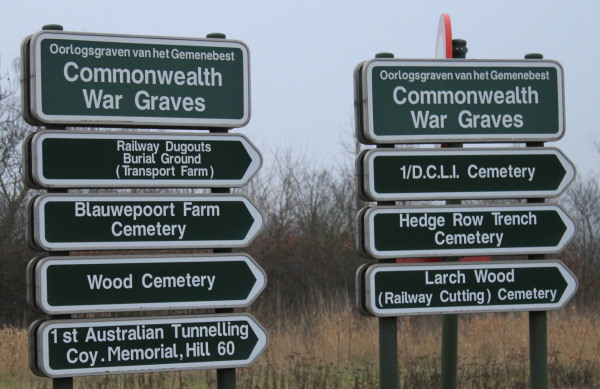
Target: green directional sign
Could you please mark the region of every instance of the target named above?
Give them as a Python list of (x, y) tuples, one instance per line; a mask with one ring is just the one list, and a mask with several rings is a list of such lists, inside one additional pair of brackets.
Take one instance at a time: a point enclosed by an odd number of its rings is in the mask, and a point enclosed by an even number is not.
[(43, 124), (76, 125), (86, 126), (171, 127), (203, 128), (214, 127), (242, 127), (250, 120), (249, 51), (243, 42), (223, 39), (200, 39), (77, 33), (57, 31), (43, 31), (33, 35), (29, 43), (31, 60), (30, 109), (33, 118)]
[(266, 273), (246, 254), (228, 255), (192, 256), (188, 255), (170, 256), (80, 257), (47, 257), (37, 262), (35, 268), (36, 291), (35, 298), (35, 306), (49, 314), (61, 314), (122, 311), (248, 307), (266, 286)]
[(79, 250), (147, 249), (237, 247), (244, 247), (254, 238), (262, 227), (263, 219), (261, 214), (247, 198), (241, 196), (225, 195), (177, 195), (135, 194), (123, 195), (69, 194), (61, 195), (50, 194), (37, 197), (32, 202), (34, 222), (32, 236), (34, 245), (46, 251)]
[(241, 135), (220, 134), (199, 136), (168, 133), (101, 133), (79, 132), (43, 132), (35, 133), (31, 141), (31, 179), (35, 185), (43, 187), (60, 187), (65, 188), (88, 187), (234, 187), (244, 186), (256, 173), (262, 164), (262, 156), (247, 138)]
[(194, 316), (151, 317), (132, 319), (55, 320), (42, 322), (36, 329), (36, 338), (37, 370), (49, 377), (62, 377), (176, 370), (243, 367), (252, 364), (264, 350), (268, 341), (266, 331), (249, 315), (217, 315), (213, 316)]
[(552, 310), (563, 308), (577, 290), (577, 281), (575, 277), (562, 262), (555, 260), (537, 261), (468, 263), (408, 265), (382, 264), (370, 266), (366, 272), (364, 290), (367, 309), (376, 316), (389, 316), (427, 314)]
[(555, 140), (564, 135), (564, 96), (563, 73), (561, 65), (555, 61), (541, 60), (500, 61), (496, 60), (421, 60), (376, 59), (364, 63), (360, 71), (362, 85), (357, 96), (358, 111), (364, 138), (370, 143), (434, 143), (441, 142)]
[(508, 255), (559, 253), (572, 238), (575, 230), (574, 224), (560, 207), (552, 205), (514, 205), (503, 206), (418, 207), (414, 208), (378, 207), (368, 209), (363, 215), (364, 249), (367, 254), (376, 258), (419, 257), (428, 256)]
[(370, 150), (362, 154), (360, 158), (363, 174), (361, 175), (363, 196), (374, 201), (497, 198), (552, 197), (562, 193), (575, 176), (575, 169), (571, 162), (557, 149), (549, 148), (487, 149), (472, 149), (437, 149), (433, 150), (415, 149)]

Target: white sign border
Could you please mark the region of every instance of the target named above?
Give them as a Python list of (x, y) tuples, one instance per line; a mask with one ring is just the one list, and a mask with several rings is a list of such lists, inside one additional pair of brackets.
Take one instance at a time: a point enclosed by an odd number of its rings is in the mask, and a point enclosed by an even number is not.
[[(367, 210), (364, 215), (364, 247), (367, 254), (379, 259), (414, 257), (447, 256), (507, 255), (548, 254), (555, 254), (561, 251), (570, 241), (574, 237), (575, 231), (574, 223), (560, 206), (547, 204), (531, 204), (529, 205), (483, 206), (446, 206), (405, 208), (393, 207), (374, 207)], [(487, 212), (502, 211), (506, 212), (517, 211), (556, 211), (566, 227), (565, 232), (555, 248), (529, 246), (531, 247), (481, 248), (469, 249), (465, 248), (455, 249), (400, 250), (386, 251), (377, 250), (375, 246), (375, 229), (373, 220), (376, 214), (397, 213), (430, 213), (475, 212)]]
[[(95, 256), (73, 257), (45, 257), (38, 262), (35, 269), (36, 289), (36, 306), (46, 313), (51, 315), (96, 312), (141, 311), (152, 310), (195, 309), (216, 308), (234, 308), (250, 306), (265, 288), (267, 280), (266, 274), (251, 256), (241, 253), (239, 254), (182, 255), (156, 256)], [(47, 271), (50, 266), (73, 265), (131, 264), (160, 263), (166, 264), (175, 263), (193, 263), (203, 262), (210, 263), (244, 262), (256, 279), (246, 298), (239, 300), (219, 300), (151, 303), (136, 303), (77, 305), (66, 305), (54, 306), (48, 300), (48, 290)]]
[[(45, 251), (94, 250), (145, 249), (207, 248), (240, 247), (245, 247), (257, 236), (263, 225), (264, 218), (262, 214), (250, 200), (243, 196), (225, 194), (221, 195), (199, 195), (193, 196), (185, 195), (143, 194), (133, 194), (127, 195), (117, 194), (95, 195), (73, 194), (47, 194), (39, 196), (33, 199), (33, 235), (34, 243)], [(112, 242), (61, 242), (57, 243), (49, 242), (46, 238), (44, 206), (49, 202), (74, 202), (76, 201), (120, 201), (124, 202), (147, 201), (169, 201), (173, 202), (194, 201), (210, 201), (229, 202), (238, 201), (243, 202), (254, 220), (244, 239), (240, 240), (222, 240), (212, 241), (208, 240), (164, 241), (152, 242), (148, 241)]]
[[(428, 143), (455, 142), (513, 142), (536, 141), (555, 141), (560, 139), (564, 136), (565, 126), (564, 80), (562, 64), (553, 60), (481, 60), (447, 59), (432, 60), (422, 59), (407, 60), (397, 59), (376, 59), (365, 62), (363, 68), (362, 77), (363, 105), (363, 134), (366, 139), (375, 144), (396, 143)], [(373, 110), (372, 69), (377, 66), (395, 66), (403, 66), (454, 67), (471, 67), (475, 68), (483, 66), (509, 67), (554, 67), (557, 71), (558, 111), (558, 128), (556, 134), (443, 134), (421, 135), (378, 135), (374, 133)]]
[[(264, 329), (251, 314), (222, 314), (207, 316), (162, 316), (133, 319), (128, 320), (120, 318), (72, 320), (55, 320), (43, 322), (37, 329), (37, 353), (38, 359), (37, 364), (40, 371), (49, 378), (112, 374), (186, 370), (198, 369), (233, 368), (249, 366), (264, 352), (268, 343), (268, 335)], [(56, 370), (51, 368), (49, 364), (49, 332), (54, 328), (73, 328), (130, 325), (188, 323), (199, 322), (204, 323), (226, 321), (246, 321), (255, 333), (257, 337), (256, 345), (247, 360), (196, 362), (173, 364), (140, 365), (93, 368), (67, 369)]]
[[(576, 169), (574, 165), (558, 148), (548, 147), (538, 148), (465, 148), (427, 149), (377, 149), (366, 151), (363, 162), (364, 170), (363, 188), (367, 196), (371, 199), (377, 201), (404, 200), (433, 200), (456, 199), (492, 199), (503, 198), (556, 197), (563, 193), (576, 176)], [(474, 192), (422, 192), (387, 194), (389, 193), (378, 193), (375, 187), (374, 160), (380, 156), (418, 156), (425, 155), (433, 157), (441, 155), (464, 156), (471, 155), (475, 158), (481, 155), (497, 155), (501, 156), (510, 155), (549, 155), (555, 155), (565, 169), (565, 175), (557, 190), (529, 191), (516, 191)]]
[[(88, 33), (83, 33), (59, 31), (40, 31), (32, 36), (31, 43), (31, 76), (34, 80), (31, 84), (31, 113), (34, 118), (44, 124), (91, 126), (160, 127), (177, 127), (203, 129), (214, 127), (236, 128), (245, 126), (250, 121), (250, 73), (249, 50), (245, 43), (237, 40), (186, 38)], [(104, 115), (100, 116), (92, 115), (48, 115), (43, 112), (41, 106), (42, 98), (41, 94), (42, 90), (41, 61), (41, 42), (47, 38), (51, 39), (148, 44), (196, 46), (201, 47), (220, 47), (240, 49), (243, 54), (242, 62), (244, 83), (243, 87), (244, 101), (242, 118), (238, 119), (210, 118), (185, 118), (138, 116), (112, 116)]]
[[(189, 133), (169, 132), (113, 132), (51, 131), (40, 131), (34, 135), (31, 141), (31, 177), (34, 183), (43, 187), (56, 188), (122, 188), (141, 187), (148, 188), (199, 187), (205, 188), (212, 187), (239, 187), (243, 186), (258, 173), (263, 163), (262, 155), (250, 140), (242, 134), (218, 134), (194, 135)], [(58, 139), (100, 139), (149, 140), (155, 139), (162, 140), (181, 140), (217, 142), (240, 142), (251, 158), (251, 162), (243, 177), (238, 180), (192, 179), (58, 179), (45, 178), (43, 171), (43, 142), (47, 139)]]
[[(578, 287), (578, 280), (561, 260), (551, 259), (546, 260), (512, 261), (472, 262), (436, 264), (425, 263), (421, 264), (375, 264), (368, 268), (365, 275), (365, 287), (366, 303), (368, 311), (378, 317), (411, 315), (481, 313), (506, 312), (521, 311), (558, 310), (564, 307), (577, 291)], [(469, 269), (542, 268), (556, 267), (568, 284), (560, 300), (555, 303), (502, 305), (495, 305), (464, 307), (407, 308), (382, 309), (377, 307), (377, 299), (374, 292), (375, 288), (375, 277), (377, 273), (382, 272), (439, 270), (448, 271)]]

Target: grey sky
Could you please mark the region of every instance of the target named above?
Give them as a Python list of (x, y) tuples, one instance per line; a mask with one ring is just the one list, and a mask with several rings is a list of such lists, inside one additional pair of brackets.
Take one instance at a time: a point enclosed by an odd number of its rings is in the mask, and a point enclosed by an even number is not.
[(295, 148), (325, 165), (336, 164), (348, 157), (339, 145), (342, 137), (350, 137), (353, 117), (353, 70), (356, 64), (383, 51), (393, 52), (397, 58), (434, 58), (438, 18), (442, 12), (450, 13), (454, 37), (466, 39), (469, 47), (468, 59), (517, 59), (530, 52), (538, 52), (561, 63), (565, 70), (567, 130), (562, 141), (546, 144), (560, 148), (576, 165), (581, 175), (596, 171), (600, 157), (591, 141), (597, 134), (596, 112), (600, 96), (600, 58), (597, 51), (600, 46), (600, 34), (596, 30), (600, 2), (594, 1), (473, 1), (315, 1), (288, 2), (269, 0), (179, 1), (95, 1), (2, 1), (0, 47), (1, 66), (4, 71), (18, 55), (22, 39), (50, 23), (62, 24), (68, 31), (165, 36), (202, 37), (211, 32), (223, 32), (230, 38), (244, 41), (251, 49), (252, 115), (249, 125), (238, 130), (251, 139), (263, 153), (267, 164), (271, 162), (276, 148)]

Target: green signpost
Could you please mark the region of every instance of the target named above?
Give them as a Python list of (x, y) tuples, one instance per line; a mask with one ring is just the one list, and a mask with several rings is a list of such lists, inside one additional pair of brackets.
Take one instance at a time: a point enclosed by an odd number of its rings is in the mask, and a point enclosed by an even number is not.
[(233, 315), (150, 317), (127, 319), (54, 320), (37, 323), (35, 331), (36, 371), (48, 377), (71, 377), (75, 376), (176, 370), (241, 367), (250, 365), (266, 348), (267, 334), (251, 315)]
[(564, 98), (563, 73), (561, 65), (555, 61), (541, 60), (459, 60), (421, 60), (375, 59), (363, 63), (354, 73), (362, 87), (356, 89), (357, 97), (357, 119), (361, 120), (358, 126), (361, 140), (371, 143), (432, 143), (449, 142), (534, 141), (555, 140), (561, 138), (564, 132)]
[(51, 132), (43, 131), (34, 134), (30, 141), (30, 179), (35, 186), (56, 188), (109, 187), (238, 187), (247, 183), (258, 171), (262, 163), (261, 155), (247, 138), (241, 135), (220, 134), (216, 135), (197, 135), (174, 133), (129, 133)]
[(243, 254), (214, 254), (209, 255), (134, 256), (87, 257), (46, 257), (36, 262), (33, 277), (35, 281), (34, 306), (46, 313), (53, 314), (128, 311), (182, 309), (220, 308), (248, 307), (266, 286), (266, 275), (250, 256)]
[(49, 194), (37, 197), (31, 202), (34, 221), (32, 235), (34, 245), (46, 251), (137, 249), (245, 247), (257, 234), (262, 227), (263, 216), (246, 197), (229, 195), (188, 195), (140, 194), (119, 195)]
[(390, 207), (378, 207), (367, 209), (363, 216), (364, 248), (367, 254), (375, 258), (384, 258), (438, 256), (499, 255), (518, 255), (560, 252), (573, 237), (575, 229), (574, 224), (560, 207), (552, 205), (515, 205), (511, 206), (471, 206), (406, 208)]
[(140, 127), (179, 127), (198, 128), (221, 127), (242, 127), (250, 120), (250, 97), (249, 50), (243, 42), (228, 40), (130, 36), (126, 35), (75, 33), (59, 31), (41, 31), (27, 40), (30, 67), (25, 84), (30, 88), (26, 110), (33, 120), (43, 124)]
[[(574, 236), (575, 225), (559, 207), (542, 204), (543, 198), (559, 196), (575, 177), (575, 167), (559, 150), (542, 148), (543, 142), (559, 140), (565, 133), (564, 79), (562, 66), (558, 62), (545, 60), (538, 54), (527, 55), (525, 60), (466, 60), (467, 41), (453, 38), (449, 14), (441, 14), (438, 31), (437, 60), (395, 59), (393, 53), (380, 53), (370, 60), (361, 62), (354, 68), (354, 105), (356, 137), (360, 143), (378, 146), (360, 154), (356, 162), (358, 195), (361, 200), (378, 202), (378, 206), (358, 210), (356, 245), (359, 251), (386, 264), (361, 266), (356, 273), (358, 311), (379, 317), (380, 388), (397, 388), (400, 382), (397, 367), (397, 324), (394, 315), (445, 313), (442, 330), (440, 384), (443, 389), (455, 389), (457, 384), (458, 313), (533, 310), (530, 314), (531, 388), (547, 388), (546, 316), (544, 310), (561, 308), (575, 292), (577, 280), (561, 263), (539, 261), (544, 254), (560, 252)], [(531, 262), (504, 264), (493, 262), (464, 266), (455, 262), (454, 258), (478, 255), (530, 255)], [(461, 206), (462, 199), (496, 199), (501, 198), (527, 199), (527, 205), (497, 206)], [(526, 147), (510, 149), (463, 149), (461, 144), (482, 142), (527, 143)], [(446, 206), (408, 207), (390, 206), (405, 200), (446, 200)], [(395, 148), (394, 144), (427, 144), (444, 144), (440, 150)], [(443, 264), (416, 266), (406, 264), (424, 257), (442, 257)], [(402, 265), (386, 263), (403, 257)]]
[[(236, 389), (235, 368), (250, 365), (267, 346), (267, 333), (249, 314), (229, 314), (235, 308), (249, 306), (266, 286), (266, 275), (248, 254), (233, 254), (231, 249), (248, 246), (262, 228), (263, 216), (247, 197), (228, 194), (231, 188), (245, 186), (262, 165), (262, 157), (251, 142), (242, 135), (226, 134), (229, 129), (245, 126), (250, 120), (250, 79), (249, 50), (243, 42), (226, 39), (222, 33), (209, 34), (206, 39), (64, 32), (59, 25), (46, 25), (42, 31), (25, 38), (21, 46), (23, 118), (30, 124), (63, 131), (39, 131), (24, 139), (24, 177), (27, 184), (35, 189), (54, 188), (53, 193), (32, 198), (29, 209), (31, 247), (38, 250), (68, 253), (30, 260), (27, 269), (29, 306), (51, 315), (92, 314), (100, 312), (195, 309), (214, 309), (219, 315), (36, 321), (30, 328), (30, 369), (36, 374), (53, 378), (54, 388), (72, 389), (74, 376), (212, 368), (217, 369), (217, 388)], [(181, 254), (68, 257), (69, 250), (137, 250), (212, 249), (213, 254), (199, 255)], [(72, 188), (213, 188), (210, 195), (166, 193), (63, 193)], [(115, 127), (165, 129), (161, 132), (64, 131), (68, 127)], [(166, 131), (166, 129), (206, 129), (212, 133), (207, 135)]]
[(366, 271), (364, 291), (366, 307), (374, 316), (393, 316), (404, 315), (519, 311), (546, 310), (555, 310), (564, 307), (577, 290), (577, 280), (564, 264), (556, 259), (536, 261), (490, 262), (482, 263), (424, 264), (403, 265), (393, 264), (378, 264), (370, 266)]
[(364, 198), (378, 201), (495, 198), (552, 197), (560, 194), (575, 177), (575, 169), (571, 162), (557, 149), (549, 148), (477, 149), (432, 149), (369, 150), (361, 154), (359, 165), (363, 170), (360, 187)]

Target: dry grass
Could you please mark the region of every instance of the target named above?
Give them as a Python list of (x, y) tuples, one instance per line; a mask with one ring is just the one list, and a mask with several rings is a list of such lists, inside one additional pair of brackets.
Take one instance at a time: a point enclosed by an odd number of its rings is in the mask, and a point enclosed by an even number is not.
[[(323, 298), (310, 309), (293, 316), (270, 311), (253, 313), (268, 330), (270, 339), (268, 349), (252, 367), (238, 370), (238, 388), (374, 388), (378, 386), (377, 345), (377, 319), (360, 316), (346, 298), (334, 299)], [(459, 334), (459, 387), (480, 388), (528, 388), (528, 322), (526, 313), (461, 315)], [(597, 317), (575, 315), (566, 311), (549, 313), (548, 344), (551, 388), (600, 388), (600, 334)], [(401, 388), (430, 388), (439, 386), (440, 317), (399, 317), (398, 341)], [(192, 371), (190, 372), (145, 374), (75, 378), (75, 387), (96, 388), (216, 388), (214, 371)], [(27, 334), (25, 330), (5, 328), (0, 331), (0, 387), (9, 389), (26, 388), (51, 388), (51, 380), (33, 376), (28, 369)]]

